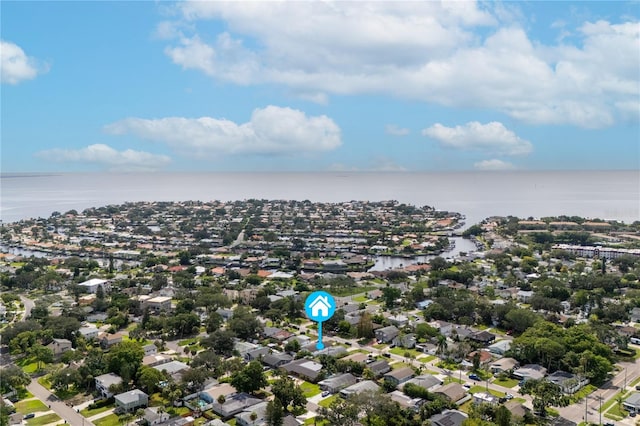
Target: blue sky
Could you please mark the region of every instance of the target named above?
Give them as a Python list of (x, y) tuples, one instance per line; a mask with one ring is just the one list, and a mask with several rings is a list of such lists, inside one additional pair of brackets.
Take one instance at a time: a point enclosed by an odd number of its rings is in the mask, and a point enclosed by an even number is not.
[(640, 165), (640, 5), (637, 1), (575, 2), (349, 2), (31, 2), (1, 2), (1, 104), (2, 172), (105, 171), (378, 171), (601, 169), (638, 169)]

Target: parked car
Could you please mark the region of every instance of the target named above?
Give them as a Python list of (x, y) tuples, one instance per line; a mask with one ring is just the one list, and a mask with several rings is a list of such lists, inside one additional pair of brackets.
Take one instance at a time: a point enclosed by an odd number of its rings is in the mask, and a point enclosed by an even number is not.
[(464, 385), (463, 383), (463, 387), (469, 389), (471, 388), (471, 385), (465, 383)]
[(471, 374), (469, 374), (469, 378), (475, 381), (479, 381), (481, 380), (479, 376), (477, 374), (473, 373)]
[(28, 413), (30, 414), (26, 414), (24, 417), (24, 419), (30, 419), (35, 417), (35, 413)]
[(505, 397), (506, 400), (510, 400), (514, 398), (515, 397), (511, 394), (506, 394)]
[(321, 395), (322, 397), (326, 397), (330, 395), (330, 392), (328, 391), (323, 391)]

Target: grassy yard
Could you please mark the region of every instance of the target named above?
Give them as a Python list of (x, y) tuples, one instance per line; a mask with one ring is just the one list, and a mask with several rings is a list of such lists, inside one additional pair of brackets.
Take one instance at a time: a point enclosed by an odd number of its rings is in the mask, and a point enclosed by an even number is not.
[(319, 406), (323, 407), (328, 408), (333, 401), (337, 398), (340, 397), (336, 394), (326, 398), (318, 403)]
[(37, 382), (44, 387), (49, 390), (51, 390), (51, 385), (49, 381), (46, 376), (44, 376), (39, 378), (38, 378)]
[(463, 384), (466, 382), (464, 381), (459, 379), (451, 376), (447, 376), (444, 381), (444, 384), (455, 383)]
[(598, 389), (594, 385), (588, 384), (581, 389), (570, 397), (572, 403), (575, 403), (581, 400), (585, 397), (593, 392)]
[(37, 364), (37, 363), (34, 358), (30, 357), (28, 358), (24, 358), (16, 363), (19, 367), (21, 367), (24, 372), (28, 374), (32, 374), (38, 371)]
[(178, 346), (189, 346), (194, 344), (198, 342), (198, 338), (192, 338), (188, 339), (182, 340), (178, 342)]
[(401, 362), (396, 362), (392, 364), (390, 364), (390, 365), (393, 370), (402, 368), (407, 367), (412, 367), (410, 366), (412, 365)]
[(422, 356), (417, 358), (420, 362), (425, 363), (431, 362), (432, 361), (436, 359), (436, 356), (432, 355), (428, 355), (426, 356)]
[(120, 424), (119, 417), (115, 414), (110, 414), (108, 415), (92, 421), (96, 426), (120, 426)]
[(616, 403), (609, 409), (609, 411), (605, 413), (605, 417), (609, 417), (614, 419), (619, 420), (627, 416), (628, 412), (621, 406)]
[(321, 391), (318, 385), (317, 384), (313, 384), (305, 381), (300, 386), (304, 393), (305, 397), (309, 398), (314, 396), (320, 393)]
[(110, 404), (103, 407), (93, 409), (89, 409), (87, 408), (80, 411), (80, 412), (83, 416), (88, 418), (101, 413), (109, 410), (110, 409), (115, 407), (115, 404)]
[(27, 426), (42, 426), (56, 422), (62, 419), (55, 413), (50, 413), (45, 415), (35, 417), (31, 419), (27, 420)]
[(515, 379), (509, 378), (505, 379), (496, 379), (492, 382), (493, 384), (505, 387), (512, 388), (518, 385), (519, 381)]
[(369, 299), (365, 296), (356, 296), (355, 298), (354, 296), (352, 300), (355, 302), (363, 303), (368, 301)]
[(329, 424), (327, 421), (323, 420), (316, 420), (316, 417), (313, 417), (308, 419), (302, 424), (306, 425), (323, 426), (329, 426)]
[(396, 347), (391, 349), (390, 350), (389, 352), (396, 355), (405, 357), (407, 353), (410, 357), (415, 358), (416, 358), (423, 353), (413, 349), (408, 349)]
[(37, 399), (30, 399), (32, 400), (19, 401), (14, 404), (17, 412), (24, 414), (32, 413), (40, 411), (47, 411), (50, 409), (44, 403)]

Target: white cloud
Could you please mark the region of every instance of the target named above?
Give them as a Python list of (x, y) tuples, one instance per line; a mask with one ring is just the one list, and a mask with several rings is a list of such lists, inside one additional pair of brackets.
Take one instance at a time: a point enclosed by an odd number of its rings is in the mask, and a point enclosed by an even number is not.
[(118, 151), (108, 145), (102, 144), (93, 144), (81, 149), (54, 149), (37, 152), (35, 156), (44, 160), (63, 163), (69, 162), (76, 163), (88, 163), (106, 167), (111, 170), (124, 171), (150, 171), (160, 169), (168, 165), (171, 161), (170, 157), (163, 155), (158, 155), (142, 151), (137, 151), (129, 149), (122, 151)]
[(328, 116), (307, 116), (303, 111), (273, 106), (268, 107), (254, 110), (249, 122), (241, 124), (228, 120), (208, 117), (192, 118), (171, 117), (158, 119), (129, 118), (116, 122), (105, 127), (106, 131), (113, 134), (133, 134), (142, 138), (167, 144), (180, 153), (191, 154), (237, 154), (241, 153), (283, 155), (329, 151), (341, 146), (341, 130)]
[(511, 163), (507, 162), (497, 159), (492, 159), (490, 160), (485, 160), (474, 163), (474, 167), (479, 170), (488, 171), (494, 171), (513, 170), (517, 168)]
[(35, 59), (27, 56), (22, 48), (11, 42), (0, 40), (0, 58), (1, 82), (14, 85), (26, 80), (34, 79), (39, 72), (46, 72), (47, 67), (43, 65), (39, 65)]
[(456, 149), (465, 150), (475, 150), (506, 155), (516, 155), (527, 154), (532, 151), (532, 143), (519, 137), (512, 131), (508, 129), (500, 122), (491, 122), (484, 124), (477, 122), (469, 122), (462, 126), (450, 127), (437, 123), (423, 130), (422, 134), (436, 140), (443, 146)]
[(402, 128), (394, 124), (387, 124), (385, 127), (385, 133), (394, 136), (405, 136), (410, 134), (410, 130), (407, 128)]
[[(242, 84), (280, 84), (298, 93), (351, 94), (381, 94), (456, 107), (489, 108), (498, 110), (523, 121), (536, 124), (570, 124), (585, 127), (604, 127), (612, 124), (621, 116), (617, 105), (637, 99), (640, 95), (638, 49), (640, 26), (636, 20), (615, 24), (604, 21), (586, 23), (576, 31), (575, 45), (565, 44), (562, 40), (550, 46), (531, 39), (520, 24), (505, 16), (503, 4), (466, 2), (213, 2), (189, 1), (180, 4), (183, 22), (196, 28), (199, 20), (224, 20), (226, 32), (215, 34), (191, 31), (189, 35), (179, 35), (165, 53), (176, 63), (186, 69), (197, 69), (216, 79)], [(508, 25), (499, 25), (501, 20), (508, 20)]]

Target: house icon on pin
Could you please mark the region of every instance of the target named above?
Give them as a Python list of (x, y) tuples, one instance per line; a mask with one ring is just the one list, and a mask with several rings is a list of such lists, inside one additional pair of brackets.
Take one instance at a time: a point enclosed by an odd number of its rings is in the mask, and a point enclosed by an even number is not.
[(313, 300), (309, 306), (312, 313), (312, 317), (316, 318), (321, 317), (329, 317), (329, 311), (332, 307), (329, 301), (327, 296), (319, 295)]

